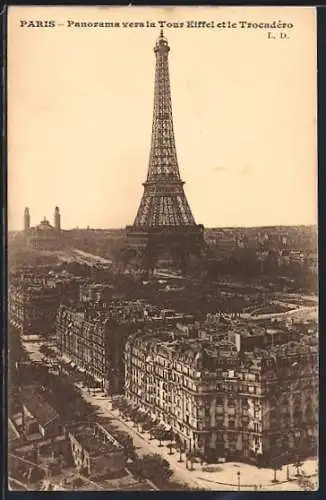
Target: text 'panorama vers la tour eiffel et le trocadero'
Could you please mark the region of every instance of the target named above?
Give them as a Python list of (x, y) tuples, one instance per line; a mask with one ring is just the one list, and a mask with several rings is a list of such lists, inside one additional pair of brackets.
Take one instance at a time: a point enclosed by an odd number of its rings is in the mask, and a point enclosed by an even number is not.
[(285, 29), (290, 29), (294, 28), (294, 24), (290, 22), (285, 22), (280, 20), (268, 22), (261, 21), (253, 22), (242, 20), (237, 21), (223, 20), (218, 21), (210, 20), (192, 20), (171, 22), (165, 21), (121, 21), (113, 20), (101, 21), (73, 20), (69, 19), (64, 22), (60, 22), (55, 20), (29, 19), (22, 19), (18, 22), (21, 28), (53, 28), (57, 27), (80, 28), (162, 28), (174, 28), (178, 29), (191, 28), (226, 29), (245, 29), (249, 30), (266, 29), (272, 29), (276, 30)]

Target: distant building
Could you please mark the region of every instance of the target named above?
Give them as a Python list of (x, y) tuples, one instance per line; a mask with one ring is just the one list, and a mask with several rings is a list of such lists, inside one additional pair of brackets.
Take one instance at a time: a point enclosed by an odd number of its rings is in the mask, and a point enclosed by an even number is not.
[(30, 228), (27, 235), (27, 242), (29, 246), (35, 249), (42, 250), (57, 250), (63, 246), (62, 236), (60, 231), (50, 225), (49, 221), (44, 217), (40, 224), (34, 228)]
[(99, 476), (122, 471), (125, 467), (126, 463), (124, 449), (113, 437), (109, 432), (100, 425), (95, 423), (90, 425), (82, 425), (78, 428), (69, 432), (69, 436), (72, 454), (75, 465), (78, 471), (89, 476)]
[(56, 276), (52, 276), (52, 278), (47, 279), (47, 284), (55, 287), (58, 294), (60, 298), (60, 303), (65, 304), (76, 304), (79, 300), (79, 296), (80, 284), (82, 280), (81, 278), (73, 276), (66, 276), (68, 277), (58, 275)]
[(276, 448), (279, 454), (288, 449), (309, 455), (315, 447), (317, 436), (317, 349), (311, 346), (293, 343), (251, 353), (240, 352), (234, 343), (223, 340), (212, 342), (203, 339), (181, 340), (164, 339), (153, 336), (139, 336), (127, 339), (125, 355), (125, 393), (128, 400), (138, 408), (142, 409), (153, 418), (158, 419), (178, 434), (186, 449), (209, 458), (245, 459), (260, 462), (267, 460)]
[(317, 252), (311, 252), (309, 253), (308, 253), (306, 261), (307, 261), (307, 266), (310, 272), (311, 272), (316, 275), (318, 274), (318, 256)]
[(112, 286), (98, 283), (86, 283), (80, 286), (80, 290), (79, 299), (81, 303), (90, 303), (95, 302), (107, 304), (110, 300), (112, 296)]
[(60, 301), (60, 295), (57, 287), (51, 287), (40, 281), (32, 283), (10, 284), (8, 296), (8, 316), (10, 324), (17, 329), (23, 334), (50, 334), (55, 332), (55, 321), (57, 309)]
[(229, 340), (236, 344), (239, 351), (248, 352), (252, 352), (256, 349), (259, 348), (263, 349), (287, 343), (291, 340), (292, 336), (291, 332), (287, 329), (264, 327), (256, 325), (248, 325), (239, 323), (241, 324), (232, 325), (228, 331), (227, 335)]
[(30, 213), (28, 208), (26, 206), (24, 214), (24, 236), (28, 246), (34, 249), (51, 251), (61, 249), (66, 243), (65, 232), (61, 230), (61, 217), (59, 207), (55, 207), (54, 220), (54, 226), (52, 226), (45, 216), (38, 226), (32, 227), (30, 225)]

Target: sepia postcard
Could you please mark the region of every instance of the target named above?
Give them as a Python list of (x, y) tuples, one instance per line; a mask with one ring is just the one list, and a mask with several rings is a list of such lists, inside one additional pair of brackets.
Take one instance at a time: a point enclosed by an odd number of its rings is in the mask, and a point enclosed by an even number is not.
[(318, 284), (317, 223), (317, 79), (316, 8), (309, 7), (128, 7), (12, 6), (8, 10), (7, 70), (8, 134), (8, 489), (24, 491), (314, 491), (318, 489)]

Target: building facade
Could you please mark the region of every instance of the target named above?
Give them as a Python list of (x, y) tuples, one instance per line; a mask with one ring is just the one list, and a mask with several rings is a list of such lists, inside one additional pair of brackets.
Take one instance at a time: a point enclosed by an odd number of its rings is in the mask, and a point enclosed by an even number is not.
[(51, 334), (55, 332), (55, 320), (60, 298), (57, 287), (48, 285), (41, 282), (28, 283), (27, 281), (20, 284), (10, 284), (8, 291), (8, 316), (10, 324), (17, 329), (23, 334)]
[(29, 209), (27, 206), (24, 212), (24, 236), (28, 247), (35, 249), (49, 251), (57, 250), (65, 246), (65, 233), (61, 229), (61, 216), (59, 207), (55, 207), (54, 216), (54, 225), (51, 225), (48, 219), (45, 216), (38, 225), (31, 227), (30, 223), (31, 219)]
[(124, 386), (124, 350), (125, 340), (135, 328), (135, 324), (125, 321), (118, 321), (119, 315), (114, 307), (106, 309), (89, 306), (72, 307), (60, 305), (56, 320), (56, 339), (57, 347), (62, 356), (66, 356), (79, 368), (92, 378), (99, 382), (106, 391), (111, 394), (117, 394), (122, 393)]
[(98, 283), (85, 283), (80, 287), (79, 298), (80, 303), (93, 303), (98, 302), (106, 305), (110, 300), (112, 296), (112, 286)]
[(308, 455), (315, 444), (317, 433), (317, 353), (314, 347), (306, 345), (279, 346), (269, 351), (261, 350), (256, 354), (239, 352), (234, 344), (224, 340), (212, 344), (206, 340), (164, 340), (153, 337), (141, 336), (128, 339), (125, 354), (125, 389), (127, 400), (166, 424), (178, 435), (185, 448), (197, 454), (212, 458), (245, 459), (259, 462), (267, 460), (272, 451), (297, 450)]
[(75, 465), (78, 471), (85, 473), (90, 476), (97, 476), (104, 475), (121, 471), (125, 468), (126, 463), (124, 449), (113, 437), (109, 432), (100, 425), (95, 423), (89, 426), (81, 426), (77, 429), (69, 432), (69, 436), (72, 454)]

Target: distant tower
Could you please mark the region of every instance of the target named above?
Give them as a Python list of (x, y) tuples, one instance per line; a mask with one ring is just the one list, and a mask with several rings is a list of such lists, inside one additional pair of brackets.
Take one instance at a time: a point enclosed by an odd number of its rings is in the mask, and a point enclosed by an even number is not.
[(27, 231), (30, 227), (30, 216), (29, 209), (27, 206), (24, 211), (24, 230)]
[[(203, 226), (196, 224), (184, 192), (184, 183), (180, 177), (174, 136), (168, 60), (169, 48), (168, 42), (162, 31), (156, 43), (154, 49), (156, 60), (152, 137), (147, 178), (143, 185), (144, 191), (133, 225), (126, 228), (131, 248), (143, 257), (143, 264), (149, 268), (153, 268), (159, 259), (159, 255), (167, 251), (172, 255), (173, 260), (178, 267), (184, 268), (190, 254), (199, 254), (203, 246)], [(127, 252), (131, 255), (131, 251)]]
[(61, 218), (60, 211), (58, 206), (55, 207), (54, 220), (54, 226), (56, 230), (61, 230)]

